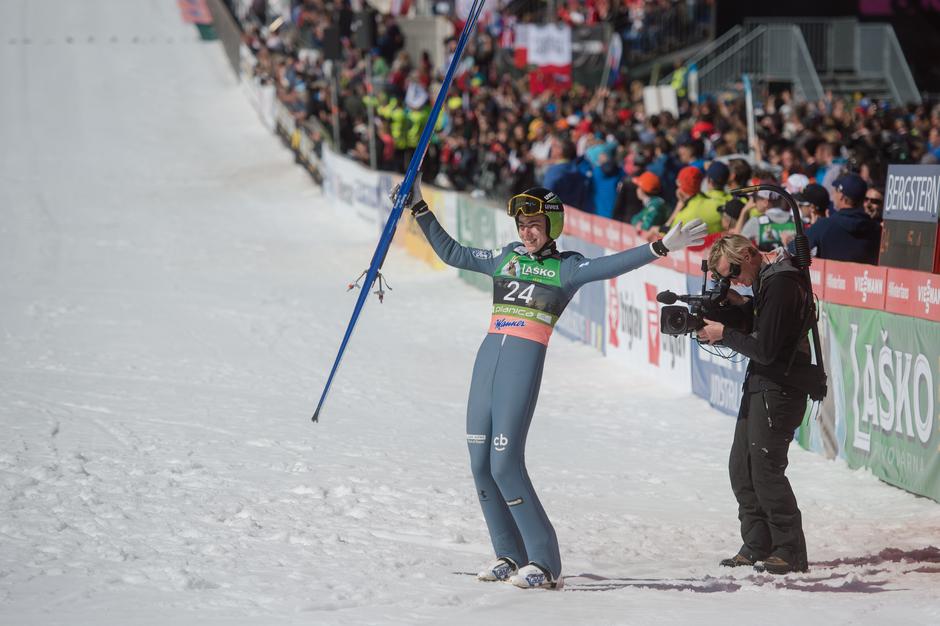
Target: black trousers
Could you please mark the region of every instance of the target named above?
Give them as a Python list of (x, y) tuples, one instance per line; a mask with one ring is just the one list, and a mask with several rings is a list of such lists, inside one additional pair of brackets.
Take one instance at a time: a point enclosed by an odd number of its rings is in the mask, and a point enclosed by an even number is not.
[(802, 421), (808, 397), (805, 393), (779, 385), (760, 375), (749, 375), (745, 383), (744, 395), (737, 419), (729, 463), (731, 485), (738, 503), (743, 545), (739, 552), (752, 560), (762, 560), (771, 555), (780, 557), (801, 571), (806, 569), (807, 561), (801, 514), (790, 484), (784, 473), (788, 464), (788, 450), (795, 431)]

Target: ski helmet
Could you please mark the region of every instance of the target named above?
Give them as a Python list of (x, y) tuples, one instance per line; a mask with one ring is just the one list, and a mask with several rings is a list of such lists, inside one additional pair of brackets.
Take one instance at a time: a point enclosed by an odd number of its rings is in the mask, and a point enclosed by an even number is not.
[(552, 191), (543, 187), (533, 187), (509, 199), (507, 213), (518, 221), (519, 214), (528, 216), (544, 214), (547, 219), (549, 239), (556, 240), (562, 233), (564, 225), (564, 207), (560, 198)]

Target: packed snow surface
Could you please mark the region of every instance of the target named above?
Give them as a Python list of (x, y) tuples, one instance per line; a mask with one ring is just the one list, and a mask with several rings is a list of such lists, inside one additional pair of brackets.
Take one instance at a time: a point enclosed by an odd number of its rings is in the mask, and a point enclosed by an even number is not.
[(507, 585), (479, 583), (470, 574), (492, 557), (469, 470), (464, 431), (464, 406), (474, 354), (488, 324), (489, 296), (394, 250), (384, 267), (394, 288), (383, 304), (369, 301), (319, 424), (309, 421), (355, 300), (344, 288), (367, 265), (378, 236), (374, 229), (325, 199), (276, 138), (264, 129), (239, 87), (218, 43), (200, 43), (193, 28), (180, 23), (176, 2), (6, 0), (0, 4), (0, 563), (1, 624), (734, 624), (940, 624), (940, 522), (940, 506), (794, 446), (789, 473), (803, 511), (812, 572), (783, 578), (716, 567), (739, 547), (736, 512), (725, 469), (734, 421), (696, 398), (625, 370), (586, 346), (554, 338), (528, 448), (529, 471), (557, 530), (569, 586), (563, 591), (522, 591)]

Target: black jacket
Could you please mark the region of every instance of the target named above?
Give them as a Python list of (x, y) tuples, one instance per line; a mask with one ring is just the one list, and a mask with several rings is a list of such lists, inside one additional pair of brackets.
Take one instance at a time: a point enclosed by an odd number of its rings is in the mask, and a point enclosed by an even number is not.
[(806, 231), (811, 249), (816, 247), (816, 256), (823, 259), (872, 264), (877, 264), (881, 237), (881, 224), (871, 218), (860, 208), (839, 210), (827, 217), (821, 218)]
[(792, 263), (788, 256), (776, 262), (768, 264), (761, 268), (753, 286), (754, 297), (741, 307), (753, 320), (750, 329), (741, 330), (725, 326), (721, 343), (750, 358), (748, 373), (760, 374), (781, 385), (803, 389), (807, 386), (800, 381), (805, 376), (812, 376), (809, 343), (807, 336), (809, 325), (809, 316), (813, 314), (811, 289), (803, 275)]

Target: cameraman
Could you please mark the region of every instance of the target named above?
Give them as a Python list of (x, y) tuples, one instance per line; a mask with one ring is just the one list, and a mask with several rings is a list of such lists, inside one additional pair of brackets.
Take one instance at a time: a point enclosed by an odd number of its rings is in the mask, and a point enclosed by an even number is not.
[(762, 253), (744, 235), (730, 234), (717, 239), (709, 252), (708, 267), (717, 279), (726, 278), (734, 284), (752, 287), (754, 298), (745, 298), (733, 290), (728, 291), (727, 306), (738, 308), (748, 322), (745, 328), (732, 328), (710, 320), (698, 332), (699, 339), (710, 344), (721, 343), (750, 358), (729, 461), (731, 484), (738, 503), (743, 544), (736, 555), (720, 562), (724, 566), (751, 566), (762, 560), (758, 569), (776, 574), (807, 570), (807, 558), (800, 511), (785, 472), (788, 450), (795, 428), (801, 424), (816, 372), (810, 361), (809, 342), (806, 335), (812, 321), (813, 305), (811, 288), (783, 250)]

